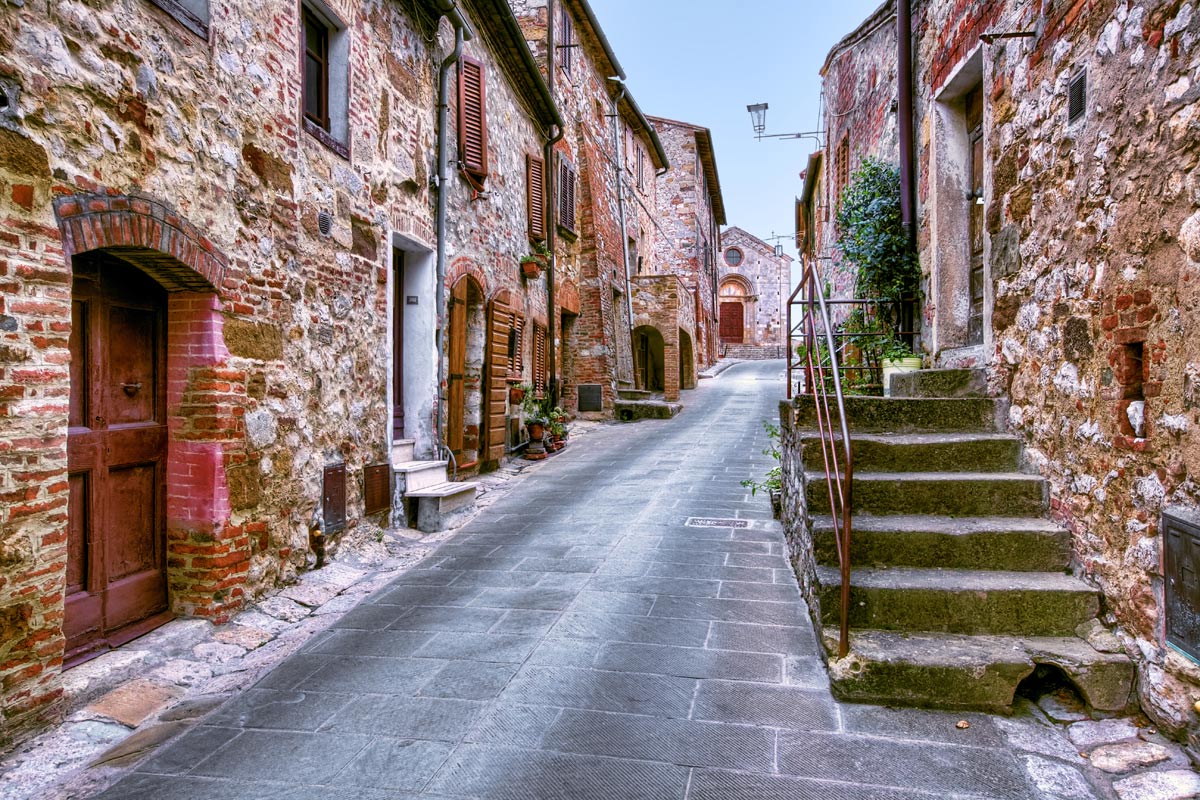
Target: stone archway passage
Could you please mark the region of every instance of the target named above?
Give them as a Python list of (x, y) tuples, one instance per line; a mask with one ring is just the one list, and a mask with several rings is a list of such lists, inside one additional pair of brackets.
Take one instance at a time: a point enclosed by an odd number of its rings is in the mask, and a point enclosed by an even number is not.
[(661, 333), (653, 326), (638, 326), (633, 333), (633, 339), (639, 388), (655, 392), (665, 391), (665, 341)]
[(99, 250), (75, 257), (72, 300), (71, 371), (68, 441), (69, 518), (65, 621), (66, 658), (69, 663), (129, 640), (168, 618), (165, 511), (167, 426), (166, 421), (166, 292), (142, 272)]

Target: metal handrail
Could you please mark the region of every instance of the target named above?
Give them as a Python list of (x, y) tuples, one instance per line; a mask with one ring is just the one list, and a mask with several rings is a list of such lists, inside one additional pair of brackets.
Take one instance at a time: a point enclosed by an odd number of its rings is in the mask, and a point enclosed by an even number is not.
[[(833, 330), (818, 268), (814, 261), (808, 261), (804, 267), (801, 280), (790, 297), (787, 308), (788, 342), (788, 399), (792, 398), (795, 367), (804, 367), (805, 391), (813, 396), (840, 571), (840, 612), (838, 658), (844, 658), (849, 653), (850, 549), (852, 528), (851, 501), (853, 470), (852, 452)], [(822, 325), (825, 343), (828, 352), (839, 431), (834, 431), (824, 361), (819, 355), (817, 326), (818, 318)], [(792, 338), (799, 326), (803, 327), (804, 351), (803, 359), (797, 363), (792, 350)], [(798, 326), (793, 326), (792, 308), (802, 303), (805, 310)], [(841, 437), (841, 464), (836, 438), (839, 432)], [(807, 300), (796, 300), (806, 290)]]

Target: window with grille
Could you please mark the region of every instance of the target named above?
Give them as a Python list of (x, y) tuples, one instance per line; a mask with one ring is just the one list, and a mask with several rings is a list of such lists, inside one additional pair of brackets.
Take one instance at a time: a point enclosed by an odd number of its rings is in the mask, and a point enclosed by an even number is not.
[(833, 204), (835, 208), (840, 208), (841, 196), (849, 181), (849, 133), (844, 134), (835, 151), (834, 168), (835, 172), (834, 189), (835, 196)]
[(1072, 124), (1083, 118), (1086, 111), (1087, 77), (1086, 70), (1081, 70), (1071, 78), (1068, 90), (1068, 124)]
[(644, 148), (639, 144), (637, 148), (637, 184), (639, 189), (645, 190), (645, 167), (646, 153)]
[(559, 164), (558, 205), (559, 214), (558, 219), (559, 226), (570, 234), (574, 235), (577, 229), (576, 214), (576, 192), (578, 176), (573, 165), (563, 157)]
[(533, 383), (535, 396), (541, 397), (545, 395), (548, 384), (547, 345), (547, 329), (535, 323), (533, 330)]
[(527, 154), (527, 200), (529, 237), (536, 241), (546, 240), (545, 165), (544, 159)]
[(488, 146), (486, 108), (486, 74), (483, 62), (464, 56), (459, 62), (458, 85), (458, 130), (460, 166), (465, 173), (481, 185), (488, 175)]
[(558, 63), (566, 74), (571, 75), (573, 71), (574, 52), (578, 45), (576, 39), (573, 21), (564, 3), (559, 8), (558, 43)]

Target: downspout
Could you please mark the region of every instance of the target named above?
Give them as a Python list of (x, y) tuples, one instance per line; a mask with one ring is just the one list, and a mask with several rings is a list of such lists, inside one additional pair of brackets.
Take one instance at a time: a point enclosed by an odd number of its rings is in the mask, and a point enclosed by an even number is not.
[(623, 255), (628, 326), (632, 374), (632, 384), (637, 388), (637, 370), (634, 364), (635, 359), (633, 337), (634, 319), (628, 245), (628, 233), (626, 223), (624, 173), (621, 144), (624, 137), (621, 131), (621, 119), (619, 105), (626, 93), (625, 83), (619, 77), (610, 77), (609, 80), (614, 81), (620, 86), (620, 92), (613, 102), (613, 117), (615, 164), (617, 179), (619, 219), (622, 251)]
[(444, 407), (442, 391), (445, 378), (443, 337), (445, 320), (446, 226), (448, 192), (447, 188), (452, 176), (448, 172), (448, 154), (449, 144), (447, 135), (450, 71), (461, 58), (464, 42), (473, 38), (473, 34), (453, 0), (439, 0), (439, 11), (451, 22), (455, 32), (455, 48), (442, 62), (439, 74), (439, 90), (437, 114), (437, 134), (436, 279), (436, 315), (435, 338), (437, 365), (436, 414), (434, 436), (436, 458), (444, 447), (442, 434)]
[(915, 249), (916, 238), (914, 190), (915, 184), (913, 173), (914, 151), (913, 145), (914, 133), (913, 120), (914, 114), (911, 0), (897, 0), (898, 74), (899, 91), (898, 110), (902, 223), (911, 248)]
[[(565, 132), (561, 126), (555, 126), (555, 133), (546, 143), (544, 149), (544, 160), (546, 199), (546, 232), (549, 261), (547, 276), (549, 345), (548, 350), (548, 378), (551, 407), (558, 407), (560, 396), (557, 377), (556, 347), (560, 330), (556, 312), (556, 265), (557, 191), (558, 171), (554, 161), (554, 149), (556, 144), (563, 139)], [(548, 23), (547, 28), (547, 67), (546, 82), (552, 104), (554, 103), (555, 75), (556, 64), (554, 0), (547, 0)]]

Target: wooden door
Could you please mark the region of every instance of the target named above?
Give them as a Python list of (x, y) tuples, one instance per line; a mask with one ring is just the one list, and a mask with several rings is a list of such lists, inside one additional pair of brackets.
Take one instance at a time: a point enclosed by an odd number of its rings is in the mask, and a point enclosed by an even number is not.
[(983, 198), (983, 102), (982, 87), (977, 87), (966, 96), (966, 123), (970, 142), (969, 161), (970, 192), (968, 197), (969, 207), (969, 236), (970, 244), (968, 344), (981, 344), (983, 340), (984, 290), (984, 232), (985, 208)]
[(76, 258), (73, 288), (71, 350), (71, 388), (68, 441), (69, 523), (65, 633), (69, 661), (124, 643), (167, 619), (165, 508), (165, 292), (139, 270), (102, 256)]
[(393, 345), (393, 440), (405, 439), (404, 398), (404, 312), (405, 308), (404, 279), (404, 252), (394, 248), (393, 253)]
[(504, 458), (507, 447), (507, 422), (506, 407), (508, 367), (508, 359), (510, 348), (510, 333), (513, 329), (513, 314), (508, 304), (509, 294), (505, 291), (492, 300), (489, 308), (485, 368), (486, 385), (484, 395), (485, 440), (482, 449), (484, 461), (497, 463)]
[(463, 278), (452, 288), (450, 300), (449, 327), (449, 366), (447, 391), (448, 397), (446, 442), (456, 457), (464, 452), (465, 387), (467, 307), (469, 287), (468, 278)]
[(721, 302), (720, 307), (720, 328), (719, 333), (721, 341), (740, 344), (744, 341), (743, 320), (743, 307), (741, 303), (733, 302)]

